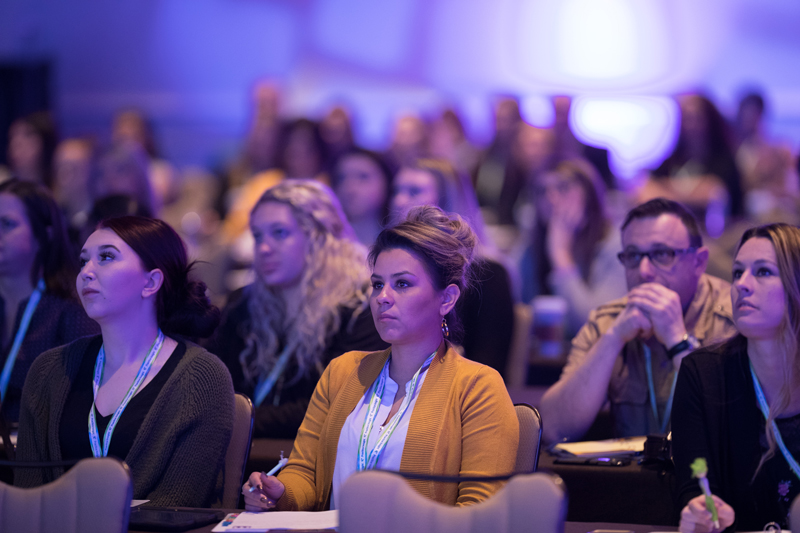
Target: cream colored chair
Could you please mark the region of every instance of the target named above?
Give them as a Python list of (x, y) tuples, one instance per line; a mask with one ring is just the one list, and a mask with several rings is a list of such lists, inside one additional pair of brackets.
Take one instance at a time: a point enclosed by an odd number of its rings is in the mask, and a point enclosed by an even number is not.
[(235, 397), (233, 430), (225, 458), (223, 480), (223, 494), (221, 504), (222, 508), (232, 509), (237, 508), (251, 444), (254, 416), (254, 409), (251, 399), (238, 392)]
[(127, 531), (133, 490), (129, 470), (124, 463), (111, 458), (83, 459), (57, 480), (37, 488), (23, 489), (0, 483), (0, 532), (49, 533), (123, 533)]
[(502, 489), (489, 499), (476, 505), (453, 507), (429, 500), (415, 491), (398, 475), (380, 471), (366, 471), (351, 476), (341, 487), (338, 504), (341, 533), (472, 533), (486, 532), (499, 533), (558, 533), (563, 531), (566, 509), (566, 494), (563, 483), (557, 476), (541, 473), (515, 475)]
[(518, 473), (534, 473), (537, 469), (540, 450), (542, 431), (541, 417), (537, 409), (525, 403), (519, 403), (514, 405), (519, 423), (519, 440), (515, 472)]

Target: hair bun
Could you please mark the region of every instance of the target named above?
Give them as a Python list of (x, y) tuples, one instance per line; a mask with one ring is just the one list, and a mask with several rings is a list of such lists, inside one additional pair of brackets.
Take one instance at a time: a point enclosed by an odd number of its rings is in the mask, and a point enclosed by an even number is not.
[(184, 336), (205, 338), (211, 336), (219, 323), (221, 314), (219, 309), (211, 303), (206, 293), (207, 287), (203, 281), (187, 279), (182, 290), (176, 291), (176, 300), (171, 307), (173, 312), (166, 316), (162, 328), (166, 331), (173, 332)]
[(468, 266), (473, 260), (476, 247), (479, 239), (470, 226), (458, 213), (447, 213), (438, 207), (427, 205), (411, 208), (406, 218), (406, 222), (424, 224), (452, 237), (456, 241), (452, 244), (456, 247), (455, 252), (463, 256)]

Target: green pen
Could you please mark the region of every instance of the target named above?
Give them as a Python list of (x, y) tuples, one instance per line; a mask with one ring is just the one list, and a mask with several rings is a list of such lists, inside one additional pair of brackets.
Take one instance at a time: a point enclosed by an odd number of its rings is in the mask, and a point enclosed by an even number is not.
[(700, 487), (705, 497), (706, 508), (711, 512), (714, 528), (719, 530), (720, 528), (718, 513), (714, 502), (712, 496), (707, 478), (707, 474), (708, 470), (707, 463), (705, 458), (696, 458), (690, 467), (692, 469), (693, 477), (697, 478)]

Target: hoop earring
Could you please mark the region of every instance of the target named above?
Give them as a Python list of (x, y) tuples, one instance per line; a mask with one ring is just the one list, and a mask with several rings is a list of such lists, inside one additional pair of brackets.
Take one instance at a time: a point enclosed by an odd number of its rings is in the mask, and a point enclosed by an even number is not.
[(447, 323), (446, 318), (442, 318), (441, 328), (443, 336), (445, 339), (449, 338), (449, 329)]

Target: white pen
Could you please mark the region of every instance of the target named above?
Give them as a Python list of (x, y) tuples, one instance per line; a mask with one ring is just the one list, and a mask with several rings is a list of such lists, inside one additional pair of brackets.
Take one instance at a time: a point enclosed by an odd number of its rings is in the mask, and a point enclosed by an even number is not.
[[(268, 477), (273, 475), (276, 473), (288, 463), (288, 458), (284, 458), (282, 450), (281, 452), (280, 459), (276, 466), (272, 468), (269, 472), (262, 472), (262, 474)], [(261, 487), (258, 486), (251, 486), (248, 492), (252, 492)]]

